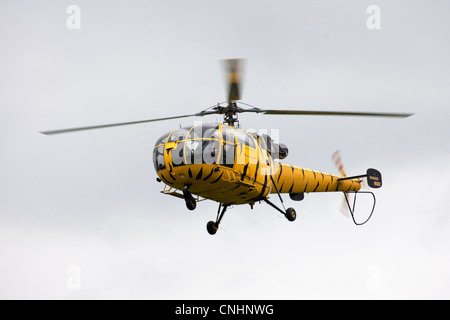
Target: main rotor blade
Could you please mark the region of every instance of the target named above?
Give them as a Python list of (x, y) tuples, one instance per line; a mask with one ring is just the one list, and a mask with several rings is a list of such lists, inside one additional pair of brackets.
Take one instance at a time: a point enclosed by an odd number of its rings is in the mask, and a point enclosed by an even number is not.
[(167, 120), (197, 116), (202, 116), (202, 114), (197, 114), (185, 115), (162, 118), (153, 119), (138, 121), (127, 122), (110, 124), (99, 125), (82, 127), (63, 129), (46, 131), (42, 131), (41, 133), (47, 135), (59, 134), (72, 132), (89, 130), (114, 127), (136, 124), (138, 124), (152, 122)]
[(317, 111), (295, 110), (260, 110), (259, 112), (266, 114), (273, 115), (311, 115), (334, 116), (358, 116), (381, 117), (390, 117), (405, 118), (414, 115), (413, 113), (388, 113), (366, 112), (352, 112), (330, 111)]
[(240, 100), (240, 92), (243, 69), (244, 59), (227, 59), (223, 61), (227, 79), (228, 89), (228, 101), (233, 101)]

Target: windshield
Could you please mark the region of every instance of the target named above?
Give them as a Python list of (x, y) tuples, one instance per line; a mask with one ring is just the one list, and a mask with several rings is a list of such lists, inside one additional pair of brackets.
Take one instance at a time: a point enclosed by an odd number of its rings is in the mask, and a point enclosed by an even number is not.
[(231, 168), (233, 167), (235, 159), (235, 151), (236, 143), (241, 143), (254, 148), (255, 142), (252, 136), (241, 130), (226, 125), (210, 124), (200, 124), (190, 127), (178, 128), (161, 136), (157, 141), (153, 153), (153, 159), (155, 170), (159, 171), (166, 168), (166, 161), (168, 161), (170, 166), (176, 167), (178, 166), (196, 164), (217, 164)]

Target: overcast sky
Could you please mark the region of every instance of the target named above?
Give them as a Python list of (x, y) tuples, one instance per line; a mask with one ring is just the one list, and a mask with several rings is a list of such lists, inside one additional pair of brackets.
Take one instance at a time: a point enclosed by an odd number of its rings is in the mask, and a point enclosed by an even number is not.
[[(0, 1), (0, 215), (0, 298), (86, 299), (205, 299), (416, 298), (450, 299), (450, 220), (449, 216), (450, 144), (450, 66), (449, 1), (330, 1), (192, 1)], [(195, 118), (44, 137), (39, 131), (79, 126), (137, 120), (195, 113), (226, 99), (220, 58), (246, 58), (242, 101), (261, 108), (276, 109), (334, 110), (417, 113), (408, 119), (366, 119), (356, 118), (243, 115), (239, 118), (244, 128), (279, 130), (280, 139), (291, 150), (285, 163), (337, 174), (330, 156), (339, 148), (348, 175), (362, 174), (370, 166), (382, 171), (384, 187), (376, 191), (377, 207), (370, 223), (359, 228), (340, 213), (342, 194), (308, 194), (301, 203), (283, 199), (300, 214), (292, 224), (264, 203), (254, 206), (237, 206), (227, 212), (220, 229), (213, 238), (206, 231), (206, 222), (215, 219), (218, 204), (207, 201), (199, 203), (194, 213), (187, 210), (183, 201), (159, 193), (163, 186), (155, 180), (151, 151), (157, 138), (171, 129), (200, 120)], [(370, 30), (367, 25), (369, 5), (380, 7), (381, 29)], [(81, 10), (79, 29), (70, 29), (74, 24), (68, 6), (75, 5)], [(223, 121), (220, 117), (211, 116), (203, 121)]]

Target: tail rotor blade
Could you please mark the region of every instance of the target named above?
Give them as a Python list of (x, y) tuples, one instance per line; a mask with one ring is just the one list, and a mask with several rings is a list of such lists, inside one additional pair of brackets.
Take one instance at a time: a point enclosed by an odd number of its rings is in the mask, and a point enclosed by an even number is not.
[[(340, 152), (339, 150), (336, 150), (331, 157), (337, 168), (342, 176), (342, 177), (346, 177), (347, 176), (345, 171), (343, 165), (341, 157)], [(347, 203), (348, 200), (349, 202), (349, 195), (346, 193), (344, 193), (345, 197), (346, 197), (347, 201), (344, 199), (341, 204), (340, 211), (345, 217), (350, 218), (350, 214), (349, 209)]]
[(341, 157), (340, 152), (341, 151), (337, 150), (333, 153), (332, 158), (332, 159), (336, 166), (339, 171), (343, 177), (346, 177), (346, 173), (344, 169)]

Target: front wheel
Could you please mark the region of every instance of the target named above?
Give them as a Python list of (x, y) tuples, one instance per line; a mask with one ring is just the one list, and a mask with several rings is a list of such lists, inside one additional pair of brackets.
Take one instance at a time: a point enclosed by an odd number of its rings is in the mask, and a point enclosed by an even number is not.
[(187, 208), (192, 211), (195, 210), (196, 206), (196, 200), (193, 198), (187, 198), (186, 200), (185, 198), (186, 206)]
[(296, 220), (296, 212), (294, 208), (289, 208), (286, 211), (285, 216), (289, 222), (290, 220), (291, 222)]

